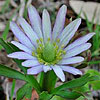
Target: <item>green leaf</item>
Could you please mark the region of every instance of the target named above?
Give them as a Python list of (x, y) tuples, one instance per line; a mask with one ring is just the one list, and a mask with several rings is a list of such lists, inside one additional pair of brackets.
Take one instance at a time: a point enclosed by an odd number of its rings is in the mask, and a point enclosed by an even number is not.
[(27, 16), (28, 8), (27, 10), (27, 5), (25, 5), (24, 15), (23, 15), (25, 19), (29, 16)]
[[(96, 79), (95, 81), (91, 81), (87, 84), (90, 84), (92, 86), (93, 90), (100, 90), (100, 79)], [(99, 78), (100, 78), (100, 72), (96, 71), (98, 70), (89, 69), (86, 73), (90, 73), (91, 76), (95, 76)]]
[(80, 97), (75, 100), (85, 100), (85, 97), (81, 96)]
[(94, 75), (100, 76), (100, 74), (97, 70), (91, 69), (90, 69), (85, 73), (89, 73), (91, 77), (92, 76), (96, 76)]
[(43, 85), (44, 75), (46, 73), (42, 72), (38, 74), (37, 78), (38, 84), (39, 82), (41, 89)]
[(11, 95), (10, 100), (13, 100), (13, 97), (15, 86), (16, 81), (14, 80), (13, 79), (11, 91)]
[(81, 77), (70, 81), (65, 83), (62, 85), (54, 89), (51, 93), (54, 93), (60, 90), (66, 89), (79, 87), (82, 86), (88, 82), (89, 76), (91, 74), (86, 74)]
[(3, 76), (16, 79), (22, 80), (26, 81), (27, 80), (24, 74), (21, 73), (15, 70), (0, 64), (0, 75)]
[(67, 99), (74, 99), (74, 100), (81, 96), (82, 96), (82, 94), (78, 92), (65, 90), (63, 91), (59, 91), (56, 93), (54, 94), (60, 96)]
[(49, 100), (61, 100), (65, 100), (65, 99), (59, 96), (55, 96), (57, 95), (53, 96), (53, 98)]
[[(7, 53), (8, 54), (15, 52), (15, 50), (16, 50), (14, 46), (12, 46), (12, 47), (5, 42), (1, 37), (0, 40), (0, 44), (3, 46)], [(20, 69), (26, 74), (27, 73), (27, 69), (23, 66), (21, 65), (22, 61), (17, 59), (13, 59), (17, 64)]]
[(87, 64), (89, 65), (98, 64), (100, 63), (100, 61), (89, 61)]
[(8, 55), (9, 54), (15, 51), (4, 41), (1, 37), (0, 39), (0, 43), (2, 46), (2, 48), (3, 46), (6, 51)]
[(27, 92), (24, 97), (25, 97), (25, 98), (30, 100), (32, 96), (32, 87), (30, 86), (28, 90), (27, 88)]
[(27, 81), (28, 82), (29, 82), (32, 87), (39, 93), (40, 93), (41, 89), (39, 84), (36, 79), (35, 79), (33, 75), (26, 75)]
[[(60, 96), (67, 99), (75, 99), (83, 95), (83, 93), (88, 91), (89, 90), (88, 85), (85, 87), (86, 83), (97, 80), (100, 80), (100, 77), (96, 76), (90, 76), (90, 74), (88, 73), (79, 78), (75, 79), (63, 84), (63, 85), (60, 86), (51, 91), (51, 94)], [(72, 91), (68, 91), (68, 88), (70, 90), (71, 88)]]
[(39, 100), (50, 100), (51, 99), (53, 95), (49, 94), (47, 93), (49, 92), (43, 91), (40, 95), (40, 96)]
[(65, 83), (62, 85), (58, 87), (51, 91), (51, 93), (56, 93), (58, 91), (68, 89), (72, 89), (78, 87), (80, 87), (86, 84), (87, 82), (96, 80), (100, 80), (100, 78), (97, 76), (90, 76), (90, 74), (88, 73), (86, 74), (81, 77), (70, 81)]
[(3, 76), (16, 79), (23, 80), (27, 82), (39, 93), (40, 93), (40, 89), (41, 91), (39, 83), (37, 81), (34, 77), (35, 76), (29, 75), (25, 75), (15, 70), (10, 68), (3, 65), (0, 65), (0, 75)]
[(89, 82), (90, 85), (91, 83), (91, 85), (94, 91), (95, 90), (100, 90), (100, 80), (92, 82)]
[(22, 51), (20, 49), (11, 43), (9, 42), (6, 43), (13, 49), (13, 51), (17, 52), (15, 51)]
[(78, 87), (74, 89), (73, 90), (83, 93), (89, 92), (90, 91), (88, 83), (84, 85), (85, 86)]
[(16, 97), (18, 98), (15, 100), (22, 100), (24, 96), (25, 97), (27, 94), (29, 98), (30, 97), (32, 96), (30, 96), (32, 92), (32, 87), (30, 86), (31, 85), (27, 83), (24, 85), (18, 90), (16, 95), (18, 95)]

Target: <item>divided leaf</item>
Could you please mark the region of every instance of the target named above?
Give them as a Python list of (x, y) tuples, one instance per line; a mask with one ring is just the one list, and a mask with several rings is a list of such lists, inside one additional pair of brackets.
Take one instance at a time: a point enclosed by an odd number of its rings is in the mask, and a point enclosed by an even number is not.
[(91, 81), (100, 80), (100, 78), (97, 76), (90, 76), (90, 74), (88, 73), (86, 74), (81, 77), (70, 81), (65, 83), (62, 85), (52, 90), (51, 93), (55, 93), (61, 90), (70, 89), (71, 89), (83, 86), (88, 82)]

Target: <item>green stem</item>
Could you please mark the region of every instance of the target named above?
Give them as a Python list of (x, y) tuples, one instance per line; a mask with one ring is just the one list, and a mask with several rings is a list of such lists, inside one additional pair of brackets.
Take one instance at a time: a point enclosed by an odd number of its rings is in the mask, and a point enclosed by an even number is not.
[(55, 71), (50, 71), (46, 73), (45, 72), (44, 77), (42, 89), (44, 91), (48, 91), (49, 92), (53, 89), (54, 89), (57, 79), (57, 77), (54, 72)]
[(40, 85), (41, 89), (42, 88), (44, 79), (44, 74), (46, 73), (42, 72), (38, 74), (40, 75), (37, 76), (37, 80)]

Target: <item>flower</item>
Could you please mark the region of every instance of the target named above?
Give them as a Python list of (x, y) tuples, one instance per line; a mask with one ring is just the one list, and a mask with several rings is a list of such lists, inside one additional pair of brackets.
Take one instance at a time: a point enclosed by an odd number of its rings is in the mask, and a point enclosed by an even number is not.
[(19, 27), (14, 21), (10, 22), (10, 27), (13, 33), (17, 38), (19, 41), (20, 42), (14, 41), (11, 42), (11, 43), (18, 47), (21, 51), (12, 53), (7, 56), (13, 58), (21, 59), (26, 60), (21, 64), (25, 67), (28, 67), (27, 72), (27, 74), (37, 74), (41, 72), (42, 71), (46, 72), (50, 70), (53, 70), (58, 77), (64, 82), (65, 80), (65, 76), (63, 71), (68, 72), (75, 75), (80, 74), (81, 76), (82, 72), (80, 70), (70, 66), (70, 64), (73, 64), (82, 62), (85, 59), (82, 57), (77, 55), (91, 47), (91, 44), (86, 42), (96, 33), (90, 33), (76, 40), (72, 43), (68, 45), (69, 42), (74, 35), (78, 28), (81, 22), (81, 19), (79, 18), (73, 21), (67, 26), (64, 28), (65, 19), (66, 17), (67, 7), (64, 5), (62, 6), (58, 12), (54, 26), (52, 31), (51, 27), (51, 23), (49, 14), (47, 10), (45, 9), (43, 10), (42, 19), (42, 21), (37, 11), (34, 6), (30, 5), (28, 8), (28, 12), (29, 18), (31, 25), (23, 18), (22, 17), (18, 18)]

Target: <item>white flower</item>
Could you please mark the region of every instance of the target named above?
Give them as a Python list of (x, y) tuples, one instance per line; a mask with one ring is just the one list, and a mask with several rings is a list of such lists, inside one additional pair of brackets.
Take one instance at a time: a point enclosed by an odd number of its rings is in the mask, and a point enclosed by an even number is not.
[(77, 55), (91, 47), (91, 44), (86, 42), (96, 33), (90, 33), (76, 40), (72, 43), (68, 45), (69, 42), (74, 35), (78, 28), (81, 22), (81, 19), (79, 18), (70, 23), (69, 25), (64, 28), (64, 25), (66, 17), (67, 7), (64, 5), (62, 6), (58, 12), (54, 26), (52, 31), (50, 18), (49, 14), (46, 9), (43, 10), (42, 19), (42, 21), (37, 11), (34, 7), (30, 5), (28, 8), (28, 12), (31, 25), (23, 18), (19, 18), (18, 20), (20, 27), (14, 22), (11, 22), (10, 25), (12, 31), (19, 41), (19, 42), (14, 41), (10, 42), (23, 51), (15, 52), (13, 53), (8, 55), (8, 57), (20, 59), (26, 60), (21, 64), (25, 67), (29, 67), (28, 71), (27, 69), (27, 74), (37, 74), (41, 72), (42, 71), (46, 72), (50, 70), (54, 70), (55, 74), (63, 81), (65, 81), (65, 76), (63, 72), (64, 71), (68, 72), (75, 75), (80, 74), (82, 74), (82, 72), (74, 67), (69, 66), (69, 64), (73, 64), (82, 62), (85, 59), (82, 57)]

